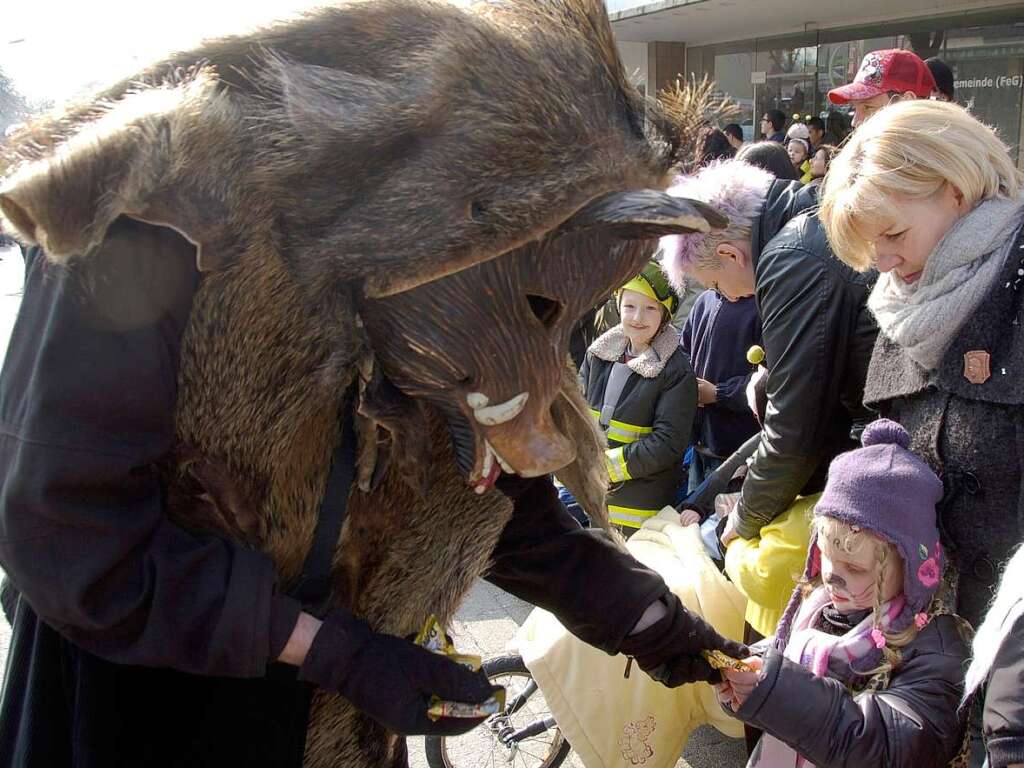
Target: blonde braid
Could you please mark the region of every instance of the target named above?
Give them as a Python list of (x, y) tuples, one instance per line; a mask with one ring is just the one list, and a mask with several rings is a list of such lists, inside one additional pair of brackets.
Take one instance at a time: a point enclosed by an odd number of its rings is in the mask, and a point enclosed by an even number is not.
[(882, 631), (886, 640), (886, 645), (881, 649), (883, 660), (882, 664), (866, 673), (872, 675), (888, 673), (897, 667), (903, 658), (899, 650), (914, 640), (918, 633), (917, 627), (913, 622), (906, 628), (899, 632), (891, 632), (883, 630), (881, 626), (883, 616), (881, 599), (886, 573), (886, 567), (889, 561), (890, 554), (894, 553), (894, 547), (891, 543), (876, 539), (877, 552), (875, 572), (876, 588), (873, 601), (872, 626)]

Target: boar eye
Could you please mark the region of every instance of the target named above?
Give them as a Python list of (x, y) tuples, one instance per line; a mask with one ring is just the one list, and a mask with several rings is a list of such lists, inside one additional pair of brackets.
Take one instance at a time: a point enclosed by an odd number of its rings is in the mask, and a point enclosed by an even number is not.
[(489, 204), (485, 201), (473, 200), (470, 206), (470, 215), (472, 219), (479, 220), (485, 217), (488, 212)]
[(531, 310), (535, 316), (546, 328), (550, 328), (559, 316), (562, 306), (560, 302), (546, 297), (534, 294), (527, 294), (526, 297)]

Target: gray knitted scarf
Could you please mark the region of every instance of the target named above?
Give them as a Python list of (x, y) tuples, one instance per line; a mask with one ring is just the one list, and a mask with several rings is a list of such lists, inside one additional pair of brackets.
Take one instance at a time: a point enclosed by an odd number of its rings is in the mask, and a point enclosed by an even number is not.
[(880, 277), (869, 298), (868, 305), (878, 322), (881, 331), (906, 351), (909, 356), (926, 370), (935, 370), (958, 332), (984, 299), (999, 274), (1014, 234), (1020, 224), (1024, 200), (1024, 196), (1017, 199), (998, 197), (983, 201), (951, 227), (929, 257), (919, 280), (909, 285), (904, 284), (891, 272)]

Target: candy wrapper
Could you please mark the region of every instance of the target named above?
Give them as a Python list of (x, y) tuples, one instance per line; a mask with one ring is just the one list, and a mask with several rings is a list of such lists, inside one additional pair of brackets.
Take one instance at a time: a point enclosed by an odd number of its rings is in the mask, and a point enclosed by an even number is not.
[[(455, 718), (477, 718), (490, 716), (503, 710), (505, 705), (505, 690), (501, 689), (483, 703), (475, 704), (447, 701), (435, 695), (431, 699), (427, 714), (430, 719), (435, 721), (444, 717)], [(431, 615), (416, 638), (415, 643), (434, 653), (445, 655), (451, 660), (475, 672), (480, 670), (482, 666), (481, 656), (458, 653), (449, 641), (436, 617)]]
[(475, 718), (486, 717), (496, 714), (504, 709), (505, 693), (503, 689), (481, 704), (468, 704), (443, 700), (436, 696), (432, 697), (427, 713), (429, 718), (434, 721), (438, 720), (444, 717), (455, 718)]
[(712, 668), (717, 670), (726, 669), (730, 669), (738, 671), (751, 672), (755, 670), (747, 664), (727, 655), (723, 652), (719, 650), (708, 650), (701, 652), (704, 658)]

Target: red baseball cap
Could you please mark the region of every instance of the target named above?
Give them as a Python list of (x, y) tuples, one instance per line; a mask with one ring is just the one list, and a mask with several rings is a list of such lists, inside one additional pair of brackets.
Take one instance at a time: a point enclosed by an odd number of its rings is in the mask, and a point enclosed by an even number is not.
[(920, 98), (929, 98), (936, 87), (934, 79), (929, 69), (922, 59), (912, 52), (898, 49), (873, 51), (866, 55), (853, 82), (828, 91), (828, 100), (834, 104), (841, 105), (853, 101), (863, 101), (881, 94), (893, 92), (898, 93), (912, 92)]

